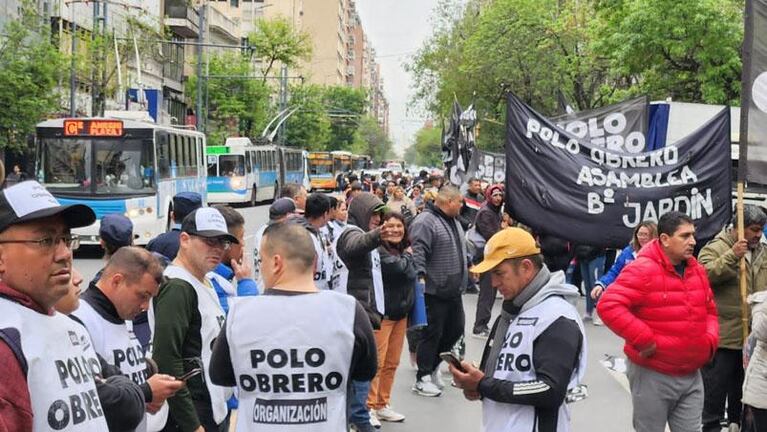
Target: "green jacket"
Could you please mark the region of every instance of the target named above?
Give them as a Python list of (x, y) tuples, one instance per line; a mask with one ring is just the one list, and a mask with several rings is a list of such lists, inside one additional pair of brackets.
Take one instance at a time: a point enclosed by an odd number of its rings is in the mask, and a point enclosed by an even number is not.
[[(735, 349), (743, 349), (741, 299), (739, 284), (739, 260), (733, 252), (732, 247), (735, 241), (727, 228), (722, 231), (700, 251), (698, 260), (706, 269), (716, 302), (720, 329), (720, 348)], [(752, 251), (750, 260), (746, 259), (747, 281), (748, 294), (767, 289), (767, 255), (765, 246), (760, 243), (756, 250)]]

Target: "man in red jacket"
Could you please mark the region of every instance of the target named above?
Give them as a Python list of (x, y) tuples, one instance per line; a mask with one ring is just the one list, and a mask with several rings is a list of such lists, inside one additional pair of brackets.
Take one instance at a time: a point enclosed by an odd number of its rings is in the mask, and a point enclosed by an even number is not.
[(626, 341), (624, 351), (628, 358), (628, 375), (633, 401), (633, 426), (637, 432), (663, 432), (668, 422), (671, 431), (700, 431), (704, 392), (700, 368), (711, 359), (718, 345), (719, 330), (715, 304), (705, 270), (693, 256), (695, 227), (691, 218), (679, 212), (670, 212), (661, 217), (658, 226), (659, 238), (646, 245), (641, 251), (635, 261), (626, 266), (598, 303), (598, 312), (607, 326)]

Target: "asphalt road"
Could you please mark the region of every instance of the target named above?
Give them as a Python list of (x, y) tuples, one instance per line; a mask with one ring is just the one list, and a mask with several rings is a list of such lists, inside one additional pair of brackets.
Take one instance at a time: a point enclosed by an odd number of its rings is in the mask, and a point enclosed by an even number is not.
[[(587, 323), (588, 368), (585, 379), (589, 393), (589, 398), (572, 405), (572, 430), (578, 432), (622, 432), (631, 430), (631, 402), (625, 375), (609, 371), (600, 361), (607, 356), (622, 356), (620, 340), (604, 327), (596, 327)], [(415, 379), (415, 371), (410, 365), (408, 351), (405, 346), (395, 380), (391, 404), (393, 408), (407, 416), (405, 422), (399, 424), (385, 423), (382, 430), (401, 431), (480, 431), (482, 415), (480, 402), (466, 402), (459, 390), (448, 386), (441, 397), (431, 398), (416, 396), (410, 389)], [(246, 220), (246, 252), (252, 251), (255, 246), (252, 233), (268, 219), (268, 205), (240, 209)], [(91, 248), (76, 252), (75, 267), (82, 272), (87, 283), (103, 265), (99, 251)], [(464, 295), (464, 307), (466, 314), (466, 333), (470, 335), (476, 304), (476, 295)], [(466, 337), (467, 358), (478, 362), (482, 351), (484, 340)], [(494, 318), (500, 307), (500, 300), (496, 300)], [(451, 378), (446, 374), (445, 379), (449, 384)], [(579, 306), (583, 309), (583, 300)]]

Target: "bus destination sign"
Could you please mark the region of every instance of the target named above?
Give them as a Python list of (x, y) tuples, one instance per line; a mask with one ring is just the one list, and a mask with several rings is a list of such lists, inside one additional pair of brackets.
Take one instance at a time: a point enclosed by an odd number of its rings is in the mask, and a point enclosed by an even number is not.
[(63, 127), (65, 136), (91, 136), (114, 137), (119, 137), (123, 135), (123, 122), (120, 120), (89, 120), (72, 119), (64, 121)]

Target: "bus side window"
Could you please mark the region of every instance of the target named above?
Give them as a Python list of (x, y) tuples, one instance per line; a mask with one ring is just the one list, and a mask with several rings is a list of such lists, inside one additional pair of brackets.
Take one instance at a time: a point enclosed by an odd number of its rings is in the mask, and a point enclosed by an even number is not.
[(197, 142), (197, 138), (193, 137), (190, 137), (189, 140), (190, 157), (189, 170), (189, 174), (193, 176), (198, 176), (198, 159)]
[(252, 173), (253, 170), (251, 157), (251, 153), (247, 151), (244, 152), (245, 160), (245, 173), (246, 175)]
[(189, 176), (188, 170), (189, 164), (189, 146), (188, 137), (181, 135), (179, 138), (179, 147), (181, 156), (181, 160), (180, 164), (181, 168), (181, 176)]
[(159, 179), (165, 179), (170, 177), (170, 163), (169, 136), (167, 132), (162, 131), (158, 132), (157, 153), (157, 163)]
[(179, 164), (177, 150), (177, 140), (178, 136), (174, 134), (170, 134), (169, 138), (170, 138), (169, 146), (170, 150), (170, 177), (175, 179), (178, 175), (178, 166)]

